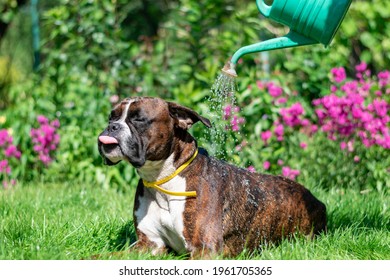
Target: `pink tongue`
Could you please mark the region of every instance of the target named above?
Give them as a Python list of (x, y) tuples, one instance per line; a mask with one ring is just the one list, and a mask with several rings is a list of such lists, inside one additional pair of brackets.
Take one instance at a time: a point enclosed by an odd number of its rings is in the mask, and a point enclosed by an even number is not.
[(108, 136), (99, 136), (99, 141), (104, 144), (118, 144), (118, 142), (115, 138)]

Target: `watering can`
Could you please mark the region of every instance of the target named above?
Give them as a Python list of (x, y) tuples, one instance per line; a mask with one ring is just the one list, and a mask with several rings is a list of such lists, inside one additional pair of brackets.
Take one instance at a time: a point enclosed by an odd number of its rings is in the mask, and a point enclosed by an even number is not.
[(240, 57), (246, 54), (271, 50), (321, 43), (326, 46), (330, 44), (344, 17), (352, 1), (353, 0), (273, 0), (272, 4), (267, 5), (264, 0), (256, 0), (257, 6), (262, 15), (284, 25), (290, 27), (290, 32), (284, 36), (242, 47), (235, 52), (230, 62), (226, 64), (222, 71), (231, 76), (237, 76), (234, 69)]

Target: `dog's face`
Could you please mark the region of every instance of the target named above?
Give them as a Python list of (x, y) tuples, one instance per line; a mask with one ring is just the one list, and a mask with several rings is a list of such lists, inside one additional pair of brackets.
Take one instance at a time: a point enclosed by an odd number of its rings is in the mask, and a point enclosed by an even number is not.
[(202, 117), (192, 110), (174, 103), (168, 102), (158, 98), (140, 97), (134, 98), (127, 98), (113, 108), (110, 115), (108, 127), (99, 135), (98, 142), (99, 152), (105, 160), (106, 164), (113, 165), (123, 160), (130, 162), (134, 167), (139, 168), (143, 166), (146, 160), (155, 161), (165, 159), (169, 156), (173, 142), (174, 134), (176, 129), (186, 130), (193, 124), (198, 121), (204, 123), (207, 127), (211, 127), (210, 121)]

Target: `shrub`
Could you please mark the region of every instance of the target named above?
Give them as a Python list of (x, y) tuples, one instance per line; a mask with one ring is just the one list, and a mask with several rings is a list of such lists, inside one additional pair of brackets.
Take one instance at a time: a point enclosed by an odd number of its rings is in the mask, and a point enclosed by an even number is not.
[[(390, 149), (390, 135), (389, 128), (390, 118), (388, 112), (390, 107), (388, 95), (390, 94), (390, 71), (379, 72), (378, 77), (371, 77), (364, 62), (356, 67), (358, 80), (345, 82), (345, 77), (341, 79), (335, 75), (334, 71), (332, 70), (333, 75), (336, 85), (332, 85), (332, 93), (319, 99), (314, 100), (315, 109), (322, 131), (326, 133), (329, 139), (342, 141), (340, 144), (342, 149), (345, 149), (347, 141), (351, 146), (358, 139), (368, 148), (376, 144), (386, 149)], [(343, 68), (338, 68), (343, 70), (345, 72)], [(352, 146), (349, 150), (353, 149)]]
[[(168, 2), (158, 1), (145, 5), (146, 1), (78, 1), (78, 5), (69, 5), (69, 0), (58, 0), (42, 13), (43, 54), (44, 62), (39, 72), (15, 84), (6, 91), (0, 118), (5, 117), (4, 127), (14, 131), (13, 143), (22, 153), (20, 159), (12, 158), (7, 164), (12, 167), (12, 177), (27, 180), (70, 180), (125, 189), (129, 183), (137, 179), (134, 169), (125, 163), (109, 169), (104, 166), (96, 148), (96, 137), (104, 127), (112, 104), (124, 96), (145, 95), (167, 98), (192, 108), (209, 118), (223, 130), (217, 142), (212, 140), (216, 131), (207, 132), (200, 126), (194, 126), (193, 133), (200, 143), (218, 156), (250, 169), (284, 175), (304, 182), (308, 177), (324, 181), (324, 185), (360, 186), (367, 185), (380, 189), (389, 184), (388, 127), (388, 72), (383, 71), (389, 64), (389, 26), (388, 1), (377, 0), (371, 5), (366, 1), (354, 1), (331, 47), (313, 46), (270, 52), (268, 61), (262, 61), (265, 56), (246, 57), (239, 62), (237, 100), (234, 105), (221, 107), (215, 115), (209, 101), (210, 87), (222, 65), (239, 47), (285, 34), (284, 28), (260, 17), (254, 1), (177, 0)], [(53, 137), (44, 144), (38, 138), (35, 123), (38, 115), (45, 115), (49, 120), (58, 119), (62, 126), (54, 129), (61, 137), (60, 144)], [(163, 7), (163, 15), (144, 26), (140, 20), (156, 14), (156, 7)], [(50, 145), (58, 145), (55, 161), (50, 151)], [(35, 162), (39, 153), (44, 162), (52, 160), (48, 166)], [(358, 72), (355, 80), (348, 79), (355, 65)], [(259, 69), (269, 65), (274, 69), (271, 73)], [(30, 141), (31, 128), (36, 139), (36, 144)], [(358, 62), (359, 56), (367, 62), (366, 66)], [(362, 96), (361, 91), (367, 92), (367, 96)], [(4, 161), (2, 170), (7, 171)], [(328, 76), (333, 83), (331, 87)]]
[(61, 126), (57, 118), (49, 123), (49, 120), (45, 116), (39, 115), (37, 118), (37, 120), (40, 125), (40, 127), (36, 129), (32, 128), (30, 134), (34, 145), (33, 149), (38, 155), (38, 159), (47, 167), (53, 159), (53, 154), (57, 149), (60, 141), (60, 137), (56, 130)]
[[(344, 67), (338, 67), (331, 70), (331, 80), (330, 91), (322, 93), (323, 97), (315, 100), (310, 104), (301, 98), (299, 93), (291, 88), (282, 88), (276, 81), (258, 82), (237, 95), (238, 103), (242, 108), (238, 111), (245, 120), (245, 124), (241, 128), (241, 134), (236, 134), (238, 145), (232, 158), (242, 166), (250, 166), (251, 170), (265, 171), (304, 181), (315, 178), (326, 185), (355, 186), (362, 188), (374, 188), (381, 190), (390, 183), (389, 156), (389, 130), (390, 118), (388, 112), (390, 106), (389, 71), (382, 71), (377, 75), (372, 75), (365, 63), (357, 64), (355, 79), (348, 79)], [(226, 107), (222, 114), (232, 116), (226, 113)], [(227, 147), (231, 140), (228, 136)]]

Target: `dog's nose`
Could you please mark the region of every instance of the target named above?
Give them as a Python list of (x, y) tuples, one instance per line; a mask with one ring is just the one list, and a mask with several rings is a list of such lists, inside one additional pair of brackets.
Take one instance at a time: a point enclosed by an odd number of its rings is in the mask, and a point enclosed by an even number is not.
[(120, 128), (120, 124), (116, 123), (113, 123), (109, 125), (108, 130), (112, 132), (115, 131), (119, 130)]

